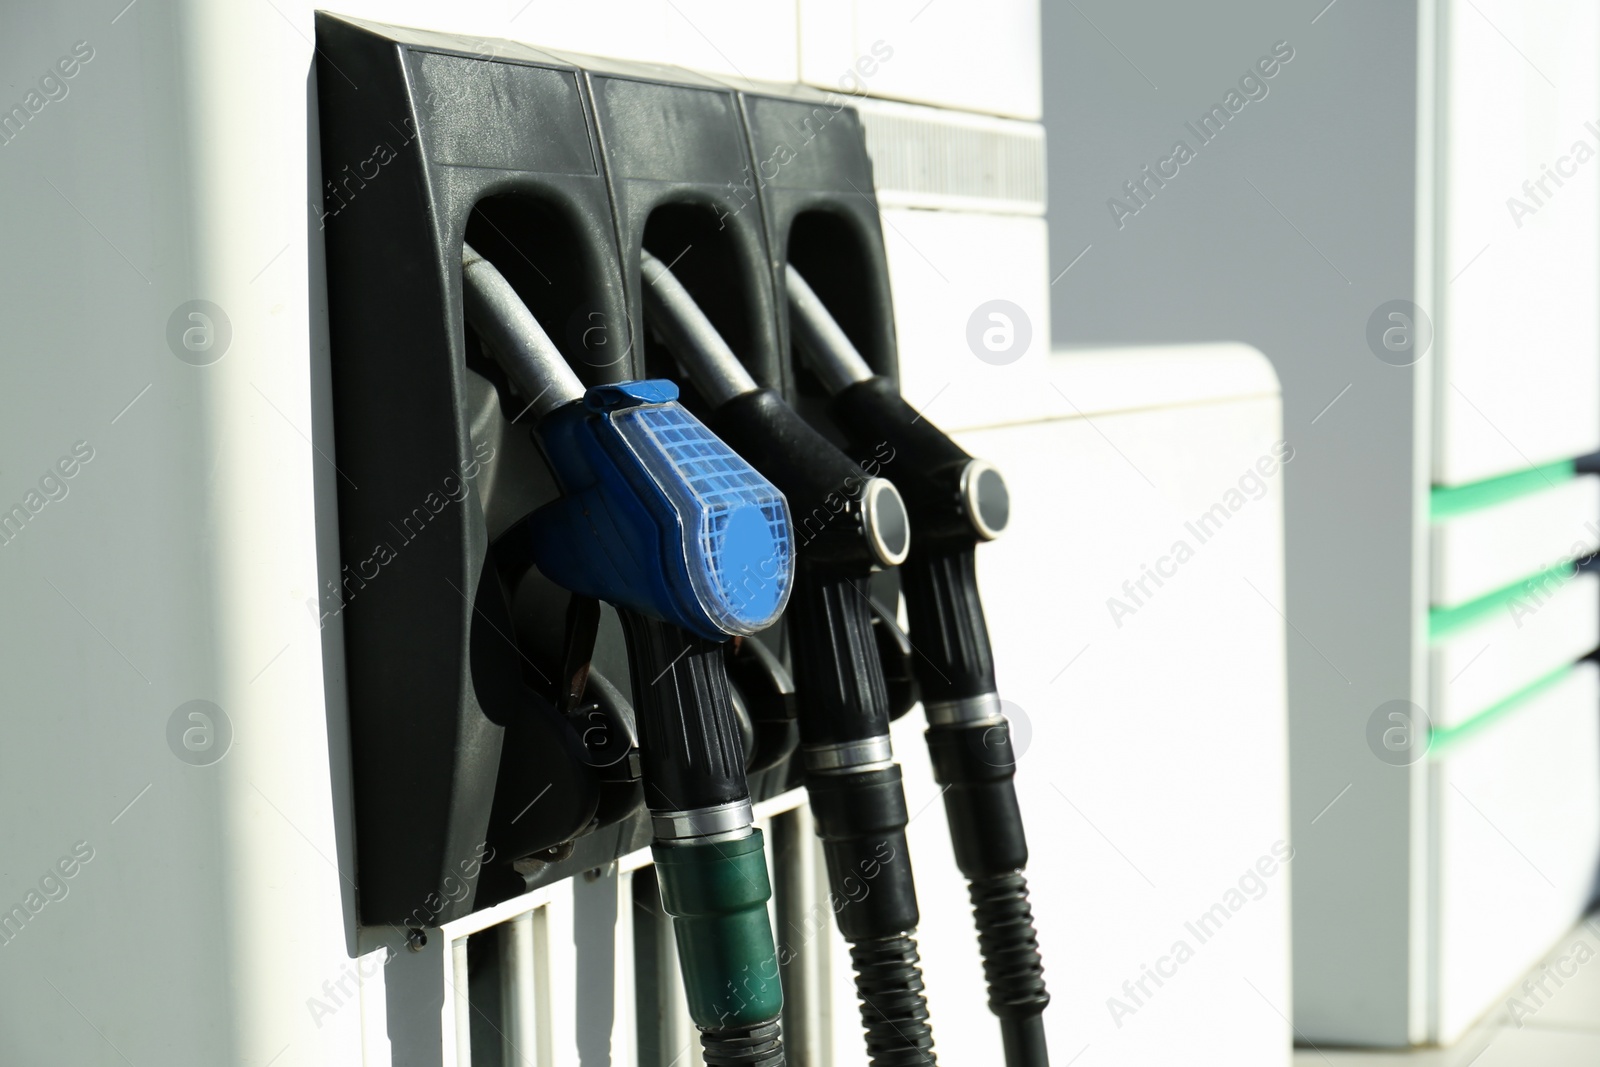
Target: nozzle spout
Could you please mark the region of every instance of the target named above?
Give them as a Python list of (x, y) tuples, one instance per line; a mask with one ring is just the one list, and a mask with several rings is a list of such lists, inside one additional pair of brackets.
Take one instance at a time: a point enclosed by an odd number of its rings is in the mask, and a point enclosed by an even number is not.
[(641, 251), (641, 271), (647, 320), (683, 364), (690, 377), (714, 407), (758, 388), (755, 381), (692, 297), (668, 267), (647, 251)]
[(791, 324), (796, 345), (805, 361), (821, 379), (830, 393), (838, 393), (852, 385), (873, 378), (874, 373), (820, 299), (793, 265), (786, 265), (787, 300), (791, 311)]
[(466, 319), (492, 352), (520, 391), (529, 399), (537, 420), (559, 407), (584, 395), (583, 385), (529, 309), (498, 269), (469, 245), (462, 244), (463, 298)]

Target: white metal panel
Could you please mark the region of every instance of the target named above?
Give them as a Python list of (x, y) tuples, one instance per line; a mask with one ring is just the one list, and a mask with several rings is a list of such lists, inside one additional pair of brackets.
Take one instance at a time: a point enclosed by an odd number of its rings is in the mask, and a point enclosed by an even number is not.
[[(1043, 218), (897, 209), (882, 211), (900, 357), (902, 391), (909, 402), (946, 430), (1059, 414), (1066, 407), (1043, 373), (1049, 350), (1047, 232)], [(973, 329), (988, 360), (980, 358), (968, 332)], [(983, 332), (993, 330), (988, 341), (1004, 351), (986, 349)], [(1003, 301), (1011, 307), (991, 306), (992, 301)]]
[(1502, 588), (1528, 576), (1590, 554), (1600, 545), (1600, 475), (1582, 475), (1544, 490), (1520, 496), (1503, 503), (1434, 521), (1431, 531), (1432, 603), (1436, 606), (1457, 605)]
[(449, 974), (446, 981), (447, 1020), (451, 1025), (445, 1034), (445, 1045), (454, 1047), (456, 1063), (462, 1067), (470, 1067), (473, 1060), (471, 1033), (472, 1022), (471, 992), (469, 974), (468, 937), (462, 937), (452, 940), (448, 958)]
[(855, 0), (800, 0), (797, 6), (800, 80), (825, 90), (849, 93), (857, 93), (860, 75), (854, 68), (858, 55), (855, 49), (854, 18)]
[(1040, 9), (1037, 0), (993, 0), (985, 3), (900, 0), (802, 0), (801, 9), (802, 75), (819, 87), (1035, 120), (1041, 113)]
[[(1241, 508), (1202, 544), (1185, 526), (1230, 494), (1279, 440), (1279, 402), (1252, 389), (1244, 398), (1120, 411), (1071, 410), (1063, 402), (1049, 421), (962, 433), (962, 445), (1000, 465), (1012, 486), (1014, 523), (1004, 539), (979, 549), (979, 573), (997, 657), (1000, 687), (1019, 744), (1018, 787), (1033, 849), (1028, 870), (1053, 1002), (1046, 1017), (1054, 1058), (1109, 1065), (1172, 1062), (1261, 1066), (1289, 1063), (1288, 863), (1255, 880), (1226, 925), (1203, 944), (1185, 927), (1223, 901), (1255, 863), (1289, 846), (1281, 518), (1281, 468), (1241, 495)], [(998, 1028), (974, 1009), (985, 997), (964, 887), (954, 868), (943, 814), (916, 722), (902, 720), (895, 730), (896, 751), (904, 763), (923, 924), (920, 933), (939, 1054), (950, 1063), (993, 1062)], [(1132, 614), (1113, 619), (1107, 603), (1186, 538), (1194, 551)], [(1056, 357), (1048, 368), (1065, 390), (1116, 396), (1112, 388), (1077, 390), (1080, 369), (1116, 365), (1110, 352), (1085, 358)], [(1219, 377), (1245, 358), (1236, 350), (1210, 353)], [(1194, 952), (1184, 963), (1162, 962), (1180, 939)], [(1175, 973), (1157, 987), (1142, 970), (1159, 964)], [(1122, 984), (1144, 979), (1148, 993), (1131, 1001)], [(1135, 1010), (1113, 1014), (1113, 996)]]
[(1426, 709), (1436, 726), (1453, 727), (1594, 649), (1600, 641), (1600, 576), (1586, 572), (1567, 579), (1553, 577), (1471, 625), (1437, 640), (1430, 649), (1432, 704)]
[[(0, 978), (0, 1043), (15, 1062), (105, 1063), (123, 1055), (136, 1062), (266, 1063), (276, 1056), (351, 1061), (360, 1055), (360, 1011), (342, 1006), (331, 1021), (307, 1010), (349, 963), (345, 923), (351, 891), (334, 815), (343, 752), (328, 734), (341, 709), (325, 705), (321, 636), (307, 605), (318, 585), (313, 481), (334, 474), (306, 443), (318, 420), (310, 398), (320, 326), (312, 305), (306, 113), (310, 47), (270, 8), (151, 2), (102, 10), (43, 6), (9, 14), (0, 42), (0, 68), (38, 75), (82, 40), (94, 57), (0, 154), (6, 254), (0, 263), (8, 357), (0, 371), (0, 448), (8, 457), (0, 499), (15, 500), (80, 439), (95, 456), (0, 558), (0, 592), (11, 609), (0, 629), (0, 659), (12, 708), (0, 773), (11, 880), (2, 892), (18, 895), (78, 839), (96, 851), (61, 899), (8, 946)], [(232, 342), (216, 363), (197, 367), (168, 348), (167, 320), (186, 300), (219, 303), (232, 321)], [(215, 703), (231, 726), (232, 741), (198, 754), (215, 762), (185, 763), (167, 741), (170, 716), (196, 698)]]
[(1600, 9), (1586, 0), (1483, 0), (1475, 4), (1449, 5), (1443, 22), (1445, 66), (1440, 254), (1439, 372), (1436, 377), (1435, 481), (1456, 484), (1600, 449), (1600, 65), (1595, 61)]
[(1507, 987), (1565, 931), (1587, 903), (1600, 854), (1600, 729), (1597, 724), (1600, 690), (1594, 663), (1578, 664), (1562, 682), (1437, 760), (1439, 903), (1439, 1012), (1442, 1041), (1452, 1041), (1477, 1017), (1500, 1004)]
[(612, 984), (613, 1022), (608, 1048), (613, 1062), (635, 1065), (638, 1061), (635, 969), (633, 965), (635, 910), (633, 904), (632, 872), (623, 872), (614, 868), (610, 877), (616, 896), (614, 907)]
[(540, 1067), (538, 1056), (541, 1041), (538, 980), (539, 968), (536, 929), (538, 923), (535, 912), (529, 911), (499, 926), (506, 969), (503, 1058), (508, 1067)]
[[(372, 1065), (386, 1065), (392, 1063), (392, 1049), (388, 1034), (385, 973), (388, 950), (380, 949), (359, 958), (363, 978), (360, 996), (360, 1063), (365, 1067)], [(321, 1057), (323, 1061), (334, 1062), (340, 1054), (348, 1054), (349, 1044), (342, 1042)]]
[(540, 909), (543, 917), (542, 931), (546, 936), (538, 949), (543, 971), (537, 978), (547, 980), (545, 991), (549, 1005), (549, 1028), (541, 1031), (541, 1049), (545, 1047), (544, 1033), (548, 1033), (548, 1047), (552, 1052), (551, 1067), (577, 1058), (580, 1004), (576, 979), (579, 930), (575, 921), (575, 883), (569, 882), (551, 887), (548, 904)]

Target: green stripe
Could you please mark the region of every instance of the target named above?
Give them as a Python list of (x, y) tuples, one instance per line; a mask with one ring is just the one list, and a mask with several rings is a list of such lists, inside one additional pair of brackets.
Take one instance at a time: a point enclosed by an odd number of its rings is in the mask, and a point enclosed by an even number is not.
[[(1547, 586), (1559, 586), (1575, 575), (1575, 567), (1570, 563), (1563, 563), (1516, 582), (1471, 601), (1452, 607), (1430, 609), (1428, 621), (1430, 643), (1436, 643), (1461, 630), (1483, 621), (1489, 616), (1508, 607), (1513, 600), (1532, 597), (1538, 593), (1542, 601)], [(1529, 608), (1536, 606), (1538, 602), (1529, 602)]]
[(1487, 708), (1454, 727), (1430, 729), (1428, 755), (1430, 759), (1437, 758), (1444, 752), (1530, 702), (1537, 696), (1557, 684), (1569, 674), (1572, 668), (1570, 664), (1564, 665)]
[(1502, 503), (1514, 498), (1551, 487), (1556, 483), (1574, 478), (1575, 462), (1565, 460), (1460, 486), (1434, 487), (1430, 495), (1430, 519), (1434, 521)]

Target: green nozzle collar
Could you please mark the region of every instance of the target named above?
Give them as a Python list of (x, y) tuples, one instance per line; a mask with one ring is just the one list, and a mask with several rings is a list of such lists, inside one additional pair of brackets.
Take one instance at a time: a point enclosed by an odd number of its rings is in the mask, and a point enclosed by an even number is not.
[(672, 918), (690, 1014), (698, 1027), (711, 1030), (749, 1026), (776, 1018), (783, 1005), (775, 945), (766, 906), (771, 894), (760, 830), (746, 838), (733, 841), (654, 845), (653, 851), (664, 909)]

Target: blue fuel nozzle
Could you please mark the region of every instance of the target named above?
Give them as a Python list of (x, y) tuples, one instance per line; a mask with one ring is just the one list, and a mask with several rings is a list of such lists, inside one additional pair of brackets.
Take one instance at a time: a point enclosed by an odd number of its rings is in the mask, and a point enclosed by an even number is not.
[(794, 565), (788, 505), (782, 493), (677, 402), (678, 388), (667, 380), (648, 380), (595, 387), (549, 414), (539, 425), (539, 436), (565, 495), (535, 512), (529, 524), (536, 564), (571, 590), (668, 621), (712, 640), (758, 632), (776, 620), (790, 597)]

